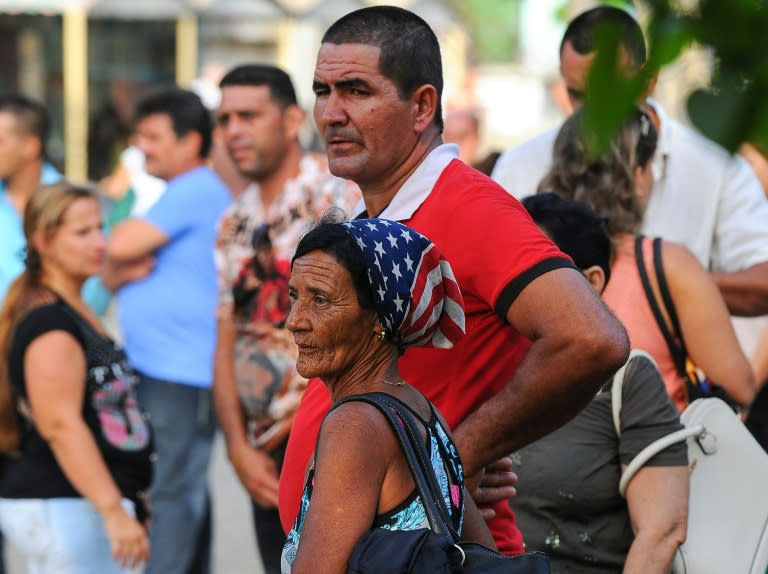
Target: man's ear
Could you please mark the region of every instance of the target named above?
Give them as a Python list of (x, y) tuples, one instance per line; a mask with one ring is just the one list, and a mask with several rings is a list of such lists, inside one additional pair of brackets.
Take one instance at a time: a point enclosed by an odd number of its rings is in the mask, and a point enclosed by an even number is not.
[(655, 90), (656, 85), (658, 80), (658, 72), (655, 72), (649, 79), (647, 87), (645, 93), (645, 98), (652, 96)]
[(599, 296), (602, 293), (606, 284), (605, 274), (602, 268), (598, 265), (594, 265), (582, 270), (582, 273)]
[(202, 145), (202, 134), (195, 130), (191, 130), (183, 136), (177, 139), (177, 144), (184, 148), (185, 153), (194, 154), (195, 157), (199, 157)]
[(415, 106), (414, 129), (419, 133), (424, 132), (429, 126), (433, 124), (435, 116), (437, 112), (438, 96), (436, 88), (430, 84), (424, 84), (415, 90), (412, 97)]
[(33, 135), (27, 134), (22, 137), (22, 141), (21, 143), (23, 156), (28, 160), (37, 160), (42, 157), (43, 145), (39, 138)]
[(295, 104), (287, 106), (283, 112), (283, 123), (286, 134), (289, 139), (297, 138), (299, 134), (306, 117), (306, 112), (299, 106)]

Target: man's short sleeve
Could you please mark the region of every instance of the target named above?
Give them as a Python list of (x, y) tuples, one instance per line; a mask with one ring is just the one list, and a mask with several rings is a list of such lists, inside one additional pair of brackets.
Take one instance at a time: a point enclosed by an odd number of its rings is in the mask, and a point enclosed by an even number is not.
[(445, 170), (433, 192), (409, 224), (434, 241), (441, 249), (453, 268), (463, 293), (473, 295), (495, 310), (501, 320), (505, 321), (509, 307), (526, 286), (542, 274), (561, 267), (573, 267), (572, 261), (555, 246), (539, 229), (521, 204), (487, 177), (457, 162)]
[(768, 203), (761, 187), (759, 181), (746, 161), (739, 157), (730, 157), (722, 181), (724, 188), (719, 195), (714, 243), (711, 259), (713, 269), (728, 272), (740, 271), (761, 263), (768, 262)]
[(149, 210), (143, 219), (161, 230), (169, 239), (173, 239), (196, 225), (199, 221), (209, 219), (205, 208), (216, 201), (213, 194), (218, 190), (212, 189), (223, 185), (211, 175), (199, 167), (168, 182), (166, 190)]
[[(680, 422), (679, 414), (666, 391), (662, 378), (655, 366), (647, 358), (639, 357), (632, 360), (626, 370), (622, 395), (621, 424), (621, 434), (619, 444), (619, 456), (622, 464), (627, 464), (645, 447), (660, 438), (683, 428)], [(678, 443), (669, 447), (645, 463), (650, 466), (682, 466), (687, 464), (687, 450), (684, 443)]]
[(490, 176), (509, 193), (518, 199), (522, 199), (535, 194), (541, 181), (547, 173), (552, 163), (552, 148), (558, 132), (557, 127), (515, 147), (509, 149), (500, 155)]

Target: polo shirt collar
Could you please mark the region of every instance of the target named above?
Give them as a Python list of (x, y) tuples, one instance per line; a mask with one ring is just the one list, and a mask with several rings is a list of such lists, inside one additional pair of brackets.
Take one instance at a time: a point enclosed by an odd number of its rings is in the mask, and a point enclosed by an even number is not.
[[(397, 221), (408, 221), (429, 195), (444, 170), (453, 159), (457, 158), (459, 153), (458, 144), (441, 144), (431, 151), (396, 193), (391, 202), (377, 217)], [(355, 213), (361, 214), (366, 211), (364, 202), (361, 198), (355, 209)]]

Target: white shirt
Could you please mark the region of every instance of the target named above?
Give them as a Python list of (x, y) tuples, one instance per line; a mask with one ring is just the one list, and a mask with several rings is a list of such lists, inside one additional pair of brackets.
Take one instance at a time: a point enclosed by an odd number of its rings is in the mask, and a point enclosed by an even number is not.
[[(768, 204), (756, 176), (743, 158), (732, 155), (718, 145), (670, 117), (657, 102), (649, 100), (659, 117), (661, 126), (654, 164), (654, 185), (644, 218), (643, 233), (683, 244), (691, 250), (706, 268), (728, 272), (739, 271), (768, 260)], [(493, 170), (492, 177), (518, 199), (533, 194), (551, 165), (552, 149), (557, 133), (556, 128), (503, 153)]]

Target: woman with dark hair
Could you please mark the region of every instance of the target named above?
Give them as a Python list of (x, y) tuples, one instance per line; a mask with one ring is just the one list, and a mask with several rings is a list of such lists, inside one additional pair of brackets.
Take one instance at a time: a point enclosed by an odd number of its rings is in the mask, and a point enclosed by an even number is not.
[[(564, 198), (584, 202), (604, 219), (613, 245), (612, 277), (604, 292), (605, 301), (627, 328), (632, 347), (646, 350), (656, 361), (675, 405), (681, 412), (691, 399), (681, 372), (680, 361), (676, 362), (654, 313), (651, 300), (646, 294), (640, 270), (645, 268), (654, 300), (662, 301), (662, 283), (654, 268), (654, 240), (637, 235), (653, 185), (652, 160), (656, 147), (656, 131), (649, 117), (639, 108), (622, 127), (601, 156), (592, 154), (591, 137), (583, 122), (583, 110), (576, 111), (563, 125), (554, 143), (552, 167), (539, 186), (539, 192), (553, 192)], [(679, 319), (681, 338), (674, 337), (675, 321), (667, 305), (659, 305), (659, 314), (676, 347), (684, 345), (693, 363), (725, 390), (731, 399), (743, 406), (751, 404), (755, 391), (754, 378), (734, 332), (726, 306), (713, 279), (688, 249), (675, 243), (660, 241), (657, 249), (672, 305)]]
[(24, 214), (24, 230), (27, 243), (26, 269), (10, 288), (0, 315), (0, 449), (10, 455), (0, 487), (0, 526), (8, 540), (24, 554), (30, 574), (123, 574), (140, 572), (149, 554), (143, 493), (151, 481), (151, 431), (134, 398), (133, 389), (137, 379), (124, 354), (105, 333), (97, 318), (80, 297), (84, 280), (102, 271), (106, 250), (99, 199), (89, 190), (62, 183), (37, 190), (30, 200)]
[[(576, 417), (557, 430), (512, 454), (519, 480), (517, 496), (510, 501), (529, 549), (543, 551), (550, 555), (552, 574), (641, 572), (645, 574), (668, 574), (678, 546), (685, 540), (688, 508), (688, 471), (685, 445), (678, 443), (651, 459), (630, 481), (622, 498), (619, 491), (619, 478), (631, 460), (647, 446), (663, 436), (681, 429), (680, 417), (666, 392), (663, 379), (653, 362), (643, 355), (627, 361), (621, 384), (613, 377)], [(603, 293), (610, 276), (611, 244), (604, 222), (584, 203), (565, 200), (552, 193), (541, 193), (524, 199), (523, 204), (539, 226), (561, 250), (570, 256), (597, 293)], [(621, 385), (620, 428), (616, 431), (612, 410), (612, 400), (616, 383)]]
[[(298, 347), (297, 371), (306, 378), (319, 377), (329, 388), (333, 405), (350, 396), (374, 392), (385, 393), (400, 407), (409, 410), (420, 423), (453, 525), (464, 538), (495, 547), (489, 532), (471, 498), (465, 492), (462, 466), (445, 421), (431, 403), (400, 376), (396, 359), (411, 346), (426, 345), (449, 349), (464, 333), (463, 301), (450, 267), (433, 244), (422, 235), (398, 223), (377, 218), (319, 225), (302, 239), (293, 258), (289, 292), (293, 304), (286, 323)], [(385, 416), (374, 406), (361, 402), (346, 402), (331, 409), (321, 428), (313, 463), (309, 471), (300, 510), (283, 551), (283, 573), (344, 573), (355, 544), (370, 529), (413, 530), (430, 526), (399, 443)]]

